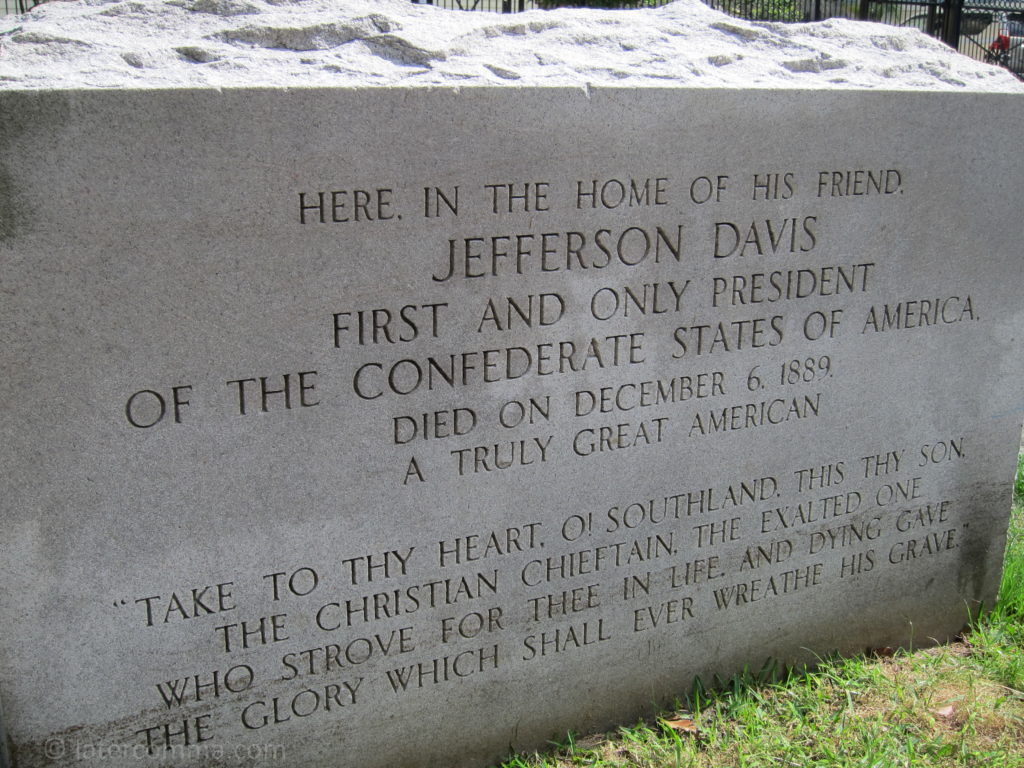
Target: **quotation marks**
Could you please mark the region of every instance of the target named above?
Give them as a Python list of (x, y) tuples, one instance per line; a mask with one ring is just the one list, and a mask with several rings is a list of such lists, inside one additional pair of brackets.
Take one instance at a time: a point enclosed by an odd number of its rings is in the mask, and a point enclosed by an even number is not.
[(114, 600), (113, 604), (115, 608), (127, 605), (128, 603), (126, 599), (121, 599), (119, 600)]

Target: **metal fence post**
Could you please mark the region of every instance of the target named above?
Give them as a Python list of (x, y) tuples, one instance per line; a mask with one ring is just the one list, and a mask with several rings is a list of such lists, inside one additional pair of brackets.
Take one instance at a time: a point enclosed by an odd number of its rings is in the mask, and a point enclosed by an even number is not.
[(946, 0), (947, 11), (945, 17), (944, 27), (942, 31), (942, 39), (955, 50), (958, 50), (960, 38), (962, 14), (963, 0)]
[(870, 4), (871, 0), (861, 0), (859, 8), (858, 19), (861, 20), (868, 20), (869, 16), (870, 8)]
[(928, 5), (926, 34), (933, 36), (941, 36), (941, 31), (937, 22), (937, 17), (939, 5), (933, 2)]

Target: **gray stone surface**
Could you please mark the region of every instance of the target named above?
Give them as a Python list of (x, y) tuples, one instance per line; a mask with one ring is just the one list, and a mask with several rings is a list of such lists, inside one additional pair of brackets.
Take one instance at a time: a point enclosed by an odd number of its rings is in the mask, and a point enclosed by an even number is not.
[[(0, 686), (15, 765), (135, 765), (148, 746), (173, 765), (406, 766), (474, 765), (565, 732), (630, 719), (703, 679), (774, 659), (788, 664), (824, 653), (946, 640), (996, 591), (1020, 420), (1019, 169), (1008, 144), (1022, 113), (1017, 95), (642, 90), (295, 90), (0, 93), (5, 194), (3, 255), (3, 531)], [(950, 152), (970, 129), (971, 151)]]
[[(15, 80), (0, 92), (0, 445), (0, 703), (13, 766), (359, 766), (476, 766), (565, 733), (630, 720), (703, 680), (748, 666), (809, 661), (821, 654), (946, 641), (996, 592), (1024, 403), (1019, 296), (1021, 159), (1014, 142), (1024, 111), (1017, 85), (984, 79), (959, 92), (763, 89), (565, 87), (559, 88), (54, 88)], [(146, 4), (111, 4), (130, 16)]]

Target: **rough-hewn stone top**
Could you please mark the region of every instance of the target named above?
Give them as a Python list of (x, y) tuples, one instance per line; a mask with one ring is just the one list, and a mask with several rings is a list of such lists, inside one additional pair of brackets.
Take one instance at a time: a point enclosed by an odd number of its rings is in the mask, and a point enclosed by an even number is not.
[(622, 11), (575, 10), (535, 11), (512, 15), (451, 11), (392, 0), (86, 0), (43, 4), (25, 16), (0, 17), (0, 87), (44, 88), (317, 86), (666, 86), (792, 88), (955, 89), (1024, 92), (1024, 86), (1008, 73), (960, 55), (914, 29), (839, 20), (808, 24), (754, 23), (729, 17), (693, 0), (682, 0), (658, 9)]

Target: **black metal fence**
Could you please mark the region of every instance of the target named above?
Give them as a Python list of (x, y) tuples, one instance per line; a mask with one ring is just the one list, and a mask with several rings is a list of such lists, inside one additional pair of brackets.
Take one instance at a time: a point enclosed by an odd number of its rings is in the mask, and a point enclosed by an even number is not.
[(502, 13), (512, 13), (535, 9), (539, 7), (531, 0), (435, 0), (431, 2), (427, 0), (411, 0), (416, 4), (434, 5), (454, 10), (483, 11)]
[(25, 13), (33, 7), (39, 4), (42, 0), (0, 0), (0, 15)]

